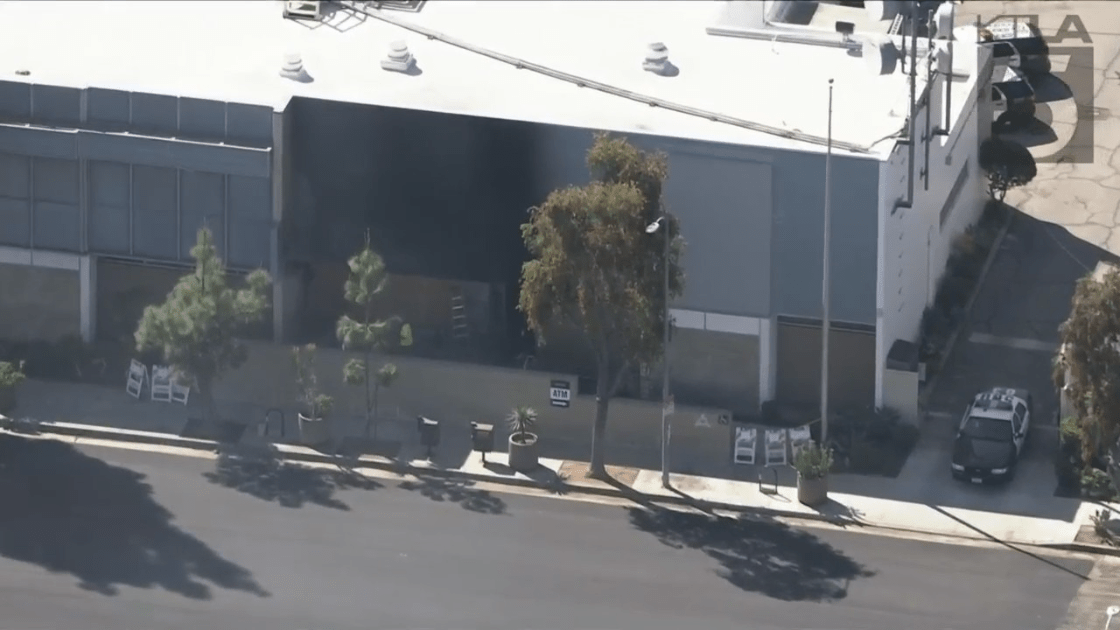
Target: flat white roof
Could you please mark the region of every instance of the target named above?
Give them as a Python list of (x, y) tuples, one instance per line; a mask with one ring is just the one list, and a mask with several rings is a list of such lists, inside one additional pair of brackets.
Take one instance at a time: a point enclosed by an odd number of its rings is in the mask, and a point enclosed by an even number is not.
[[(738, 144), (824, 151), (820, 146), (644, 104), (516, 67), (370, 17), (339, 9), (318, 24), (282, 19), (280, 1), (167, 1), (80, 2), (0, 0), (0, 78), (75, 87), (98, 87), (219, 99), (282, 108), (293, 95), (386, 106)], [(827, 79), (835, 78), (833, 139), (869, 148), (873, 157), (885, 157), (895, 143), (886, 140), (904, 126), (909, 86), (905, 75), (873, 76), (864, 60), (841, 49), (710, 35), (705, 32), (724, 3), (717, 0), (645, 1), (456, 0), (427, 2), (419, 13), (384, 11), (389, 18), (409, 22), (505, 55), (658, 99), (743, 120), (822, 137), (827, 133)], [(405, 40), (422, 73), (413, 77), (380, 68), (392, 41)], [(646, 46), (663, 41), (680, 75), (666, 78), (641, 69)], [(301, 84), (278, 76), (285, 53), (298, 52), (314, 82)]]

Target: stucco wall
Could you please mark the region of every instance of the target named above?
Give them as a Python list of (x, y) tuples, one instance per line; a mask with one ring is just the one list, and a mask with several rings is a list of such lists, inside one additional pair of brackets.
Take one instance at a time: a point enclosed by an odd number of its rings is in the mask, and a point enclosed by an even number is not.
[[(884, 297), (880, 366), (895, 340), (915, 341), (918, 335), (923, 311), (932, 301), (955, 239), (980, 217), (986, 197), (985, 176), (978, 163), (979, 130), (991, 122), (983, 117), (983, 101), (979, 112), (973, 105), (979, 95), (982, 102), (988, 93), (962, 83), (954, 83), (952, 101), (965, 106), (949, 136), (934, 136), (930, 144), (927, 182), (920, 172), (927, 167), (923, 147), (916, 151), (913, 207), (892, 212), (896, 200), (906, 192), (907, 173), (907, 148), (900, 145), (882, 166), (881, 187), (881, 211), (884, 218)], [(933, 95), (932, 127), (943, 127), (941, 91)], [(925, 114), (919, 112), (919, 133), (924, 133)]]
[(77, 271), (6, 264), (0, 262), (0, 339), (25, 340), (50, 340), (80, 333), (80, 279)]
[[(595, 410), (594, 397), (576, 393), (577, 378), (573, 375), (511, 369), (398, 356), (389, 358), (399, 367), (399, 380), (381, 395), (380, 404), (384, 413), (399, 408), (406, 417), (421, 415), (441, 420), (445, 431), (469, 431), (469, 421), (493, 422), (499, 426), (514, 406), (533, 406), (540, 414), (537, 432), (542, 436), (543, 455), (548, 456), (550, 440), (554, 447), (588, 443)], [(247, 364), (226, 376), (215, 391), (219, 399), (292, 409), (296, 408), (296, 391), (290, 346), (253, 342)], [(678, 405), (672, 418), (674, 448), (683, 461), (686, 457), (691, 461), (725, 462), (729, 456), (729, 426), (718, 423), (725, 410)], [(634, 451), (656, 452), (660, 444), (660, 405), (652, 402), (617, 399), (611, 401), (607, 437), (610, 445)], [(341, 383), (342, 366), (348, 355), (335, 349), (320, 348), (317, 359), (319, 379), (327, 392), (337, 397), (334, 414), (360, 414), (364, 408), (361, 390)], [(559, 379), (570, 382), (574, 396), (569, 408), (552, 407), (549, 402), (550, 381)], [(710, 427), (695, 426), (701, 413), (709, 419)]]

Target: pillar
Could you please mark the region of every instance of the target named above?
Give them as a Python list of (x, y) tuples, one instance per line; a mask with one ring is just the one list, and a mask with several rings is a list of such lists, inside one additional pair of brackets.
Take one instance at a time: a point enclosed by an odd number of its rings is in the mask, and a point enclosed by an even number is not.
[(79, 305), (80, 313), (80, 333), (83, 341), (90, 343), (96, 339), (97, 325), (96, 319), (97, 313), (97, 265), (96, 256), (90, 255), (80, 256), (78, 271), (79, 275), (80, 301)]

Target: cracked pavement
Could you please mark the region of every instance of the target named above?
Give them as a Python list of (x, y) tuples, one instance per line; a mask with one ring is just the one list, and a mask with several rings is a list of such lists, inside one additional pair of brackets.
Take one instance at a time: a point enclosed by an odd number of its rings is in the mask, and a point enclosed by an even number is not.
[[(987, 20), (999, 15), (1038, 15), (1041, 33), (1052, 37), (1068, 16), (1079, 16), (1092, 39), (1093, 61), (1091, 69), (1073, 55), (1055, 52), (1051, 57), (1052, 71), (1067, 84), (1088, 83), (1085, 73), (1092, 73), (1092, 94), (1083, 89), (1072, 97), (1039, 103), (1037, 116), (1053, 133), (1038, 134), (1028, 144), (1038, 163), (1038, 175), (1031, 184), (1008, 193), (1007, 202), (1019, 210), (979, 292), (965, 329), (928, 402), (931, 422), (952, 423), (976, 390), (998, 385), (1027, 387), (1036, 397), (1036, 425), (1055, 425), (1057, 400), (1051, 381), (1051, 360), (1058, 341), (1058, 326), (1065, 320), (1076, 281), (1093, 270), (1099, 261), (1120, 256), (1120, 26), (1115, 19), (1115, 4), (1088, 1), (1036, 2), (967, 2), (958, 7), (958, 23), (975, 21), (977, 14)], [(1087, 45), (1068, 34), (1064, 42), (1051, 41), (1051, 48)], [(1074, 132), (1078, 125), (1092, 125), (1092, 139)], [(1092, 154), (1092, 160), (1079, 163), (1068, 156)], [(1034, 82), (1050, 87), (1054, 80)]]

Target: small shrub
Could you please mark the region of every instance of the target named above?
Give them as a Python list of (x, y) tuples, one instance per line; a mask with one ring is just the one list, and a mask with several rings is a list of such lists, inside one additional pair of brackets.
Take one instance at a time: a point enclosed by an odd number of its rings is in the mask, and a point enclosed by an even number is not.
[(1117, 490), (1108, 473), (1097, 468), (1090, 467), (1083, 472), (1081, 478), (1081, 485), (1083, 497), (1088, 499), (1110, 501), (1116, 499), (1118, 496)]
[(821, 448), (818, 444), (814, 443), (799, 452), (794, 461), (794, 467), (800, 476), (806, 479), (819, 479), (825, 477), (833, 467), (833, 459), (831, 451)]
[(971, 294), (972, 284), (969, 280), (951, 275), (946, 273), (939, 286), (935, 299), (935, 306), (947, 316), (955, 320), (958, 311), (965, 306)]

